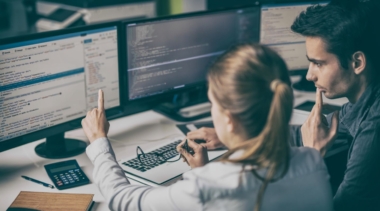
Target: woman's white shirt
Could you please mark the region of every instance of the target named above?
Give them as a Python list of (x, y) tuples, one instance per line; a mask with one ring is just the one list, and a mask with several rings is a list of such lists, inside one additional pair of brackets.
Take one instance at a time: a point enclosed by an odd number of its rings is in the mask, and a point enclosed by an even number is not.
[[(224, 162), (212, 162), (203, 167), (196, 168), (183, 174), (183, 179), (167, 187), (154, 187), (130, 184), (123, 171), (116, 161), (114, 153), (107, 138), (99, 138), (87, 147), (86, 151), (88, 156), (94, 165), (93, 179), (106, 199), (111, 210), (155, 210), (159, 211), (182, 210), (243, 210), (252, 211), (256, 202), (257, 195), (262, 182), (249, 171), (242, 171), (243, 165)], [(291, 148), (289, 169), (284, 177), (268, 185), (263, 198), (261, 211), (284, 210), (300, 211), (307, 210), (312, 211), (333, 210), (332, 194), (327, 170), (322, 158), (316, 150), (309, 148), (303, 147), (301, 148)]]

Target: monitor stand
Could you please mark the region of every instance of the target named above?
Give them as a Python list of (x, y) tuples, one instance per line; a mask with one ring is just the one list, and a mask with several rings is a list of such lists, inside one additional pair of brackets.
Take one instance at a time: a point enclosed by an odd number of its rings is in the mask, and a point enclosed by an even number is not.
[(302, 91), (311, 92), (315, 92), (316, 90), (315, 84), (312, 82), (307, 80), (305, 75), (302, 75), (301, 78), (301, 80), (293, 84), (292, 86), (295, 90)]
[(194, 106), (183, 107), (179, 107), (171, 103), (163, 103), (153, 109), (155, 111), (169, 118), (179, 122), (188, 122), (197, 120), (203, 118), (210, 117), (211, 115), (211, 104), (207, 102), (203, 102), (202, 104), (192, 105)]
[(87, 144), (83, 141), (72, 139), (65, 139), (64, 137), (64, 133), (59, 133), (59, 134), (47, 137), (45, 142), (44, 142), (40, 144), (35, 147), (35, 152), (40, 156), (45, 158), (54, 159), (66, 158), (75, 156), (80, 154), (84, 152), (87, 146)]
[(153, 110), (173, 120), (180, 122), (188, 122), (197, 120), (202, 118), (211, 117), (211, 105), (208, 100), (207, 93), (207, 86), (200, 86), (190, 91), (174, 95), (173, 97), (165, 100), (160, 104), (153, 109)]

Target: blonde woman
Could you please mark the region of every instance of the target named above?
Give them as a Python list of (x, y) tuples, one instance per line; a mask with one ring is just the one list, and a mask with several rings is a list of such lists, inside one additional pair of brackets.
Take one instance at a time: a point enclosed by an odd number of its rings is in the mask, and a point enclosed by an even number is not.
[(107, 200), (110, 210), (267, 210), (332, 210), (332, 197), (328, 173), (322, 158), (316, 150), (309, 148), (292, 148), (288, 146), (289, 124), (292, 110), (293, 98), (287, 69), (283, 60), (273, 51), (266, 47), (256, 44), (243, 44), (231, 49), (218, 59), (210, 69), (208, 75), (209, 88), (208, 95), (212, 105), (212, 117), (218, 138), (229, 150), (219, 161), (208, 163), (206, 148), (188, 139), (188, 144), (195, 154), (191, 154), (182, 148), (183, 141), (177, 148), (187, 162), (193, 169), (183, 174), (183, 179), (168, 187), (155, 188), (147, 186), (131, 185), (116, 161), (111, 147), (107, 139), (108, 123), (104, 115), (103, 102), (103, 92), (99, 93), (99, 107), (91, 111), (82, 122), (83, 128), (91, 143), (87, 149), (87, 153), (94, 165), (94, 180)]

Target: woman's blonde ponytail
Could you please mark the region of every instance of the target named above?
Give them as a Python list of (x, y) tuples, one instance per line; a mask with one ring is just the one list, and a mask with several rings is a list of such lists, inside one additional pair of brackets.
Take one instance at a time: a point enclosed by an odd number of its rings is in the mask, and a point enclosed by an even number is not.
[[(288, 144), (289, 128), (289, 123), (291, 116), (293, 104), (293, 95), (290, 85), (290, 81), (286, 64), (278, 54), (269, 48), (258, 44), (243, 44), (230, 49), (215, 62), (210, 69), (208, 74), (209, 88), (218, 104), (223, 108), (228, 110), (244, 130), (248, 139), (244, 142), (234, 148), (229, 150), (220, 160), (224, 161), (256, 166), (252, 172), (256, 177), (263, 181), (259, 191), (254, 209), (258, 211), (262, 203), (263, 196), (268, 183), (284, 175), (287, 171), (289, 164), (289, 160), (290, 148)], [(238, 158), (230, 158), (231, 155), (240, 150), (244, 153)], [(258, 174), (256, 170), (265, 169), (266, 172), (264, 176)]]

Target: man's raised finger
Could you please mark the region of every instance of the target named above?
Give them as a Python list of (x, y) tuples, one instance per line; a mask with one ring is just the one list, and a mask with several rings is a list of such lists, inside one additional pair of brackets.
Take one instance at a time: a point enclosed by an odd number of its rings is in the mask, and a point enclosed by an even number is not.
[(320, 89), (318, 88), (317, 87), (316, 96), (316, 101), (315, 103), (318, 114), (321, 114), (322, 110), (323, 102), (322, 97), (322, 93)]

